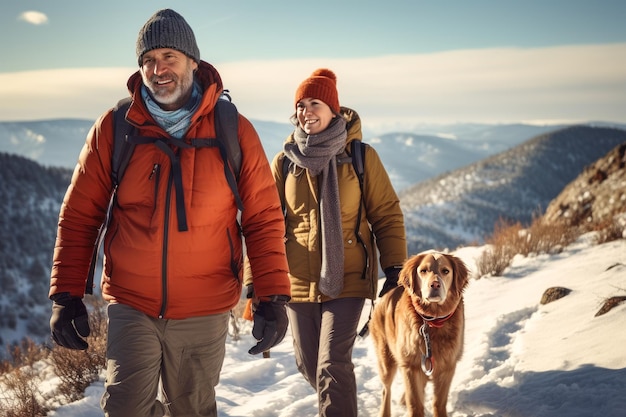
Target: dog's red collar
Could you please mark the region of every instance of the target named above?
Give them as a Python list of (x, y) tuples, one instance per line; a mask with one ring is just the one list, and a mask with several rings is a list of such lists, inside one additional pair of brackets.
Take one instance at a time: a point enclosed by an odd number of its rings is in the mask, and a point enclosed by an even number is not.
[(424, 323), (428, 325), (428, 327), (432, 327), (439, 328), (443, 326), (447, 320), (453, 316), (457, 309), (458, 305), (452, 312), (445, 316), (434, 317), (425, 315), (420, 312), (421, 309), (417, 300), (411, 297), (411, 302), (415, 313), (421, 317)]
[(433, 327), (438, 328), (442, 327), (447, 320), (453, 316), (454, 312), (451, 313), (445, 316), (439, 317), (435, 317), (425, 316), (419, 313), (418, 313), (423, 320), (429, 327)]

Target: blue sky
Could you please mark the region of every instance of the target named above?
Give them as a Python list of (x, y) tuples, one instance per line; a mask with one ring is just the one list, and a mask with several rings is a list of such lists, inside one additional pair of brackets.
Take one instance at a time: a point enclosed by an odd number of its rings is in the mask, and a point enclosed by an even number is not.
[[(16, 1), (0, 5), (0, 37), (3, 41), (3, 58), (0, 62), (0, 118), (14, 120), (64, 117), (96, 117), (125, 93), (125, 80), (136, 68), (135, 43), (138, 30), (157, 9), (169, 6), (183, 15), (194, 29), (203, 59), (217, 66), (225, 82), (249, 117), (286, 122), (293, 108), (292, 95), (298, 83), (318, 67), (329, 67), (337, 73), (341, 104), (366, 113), (372, 123), (476, 121), (493, 122), (601, 119), (626, 123), (626, 29), (626, 2), (622, 0), (432, 1), (419, 0), (371, 2), (349, 0), (300, 3), (282, 0), (143, 2), (125, 1), (89, 2), (73, 0), (48, 1)], [(27, 10), (40, 13), (25, 18)]]

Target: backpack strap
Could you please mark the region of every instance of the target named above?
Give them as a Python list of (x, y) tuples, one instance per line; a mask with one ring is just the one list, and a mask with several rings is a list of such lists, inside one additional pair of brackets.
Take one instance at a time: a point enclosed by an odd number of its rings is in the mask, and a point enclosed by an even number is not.
[(352, 163), (358, 178), (361, 191), (363, 194), (364, 180), (364, 166), (365, 152), (366, 144), (360, 140), (351, 140), (351, 151), (350, 155), (352, 159)]
[[(289, 167), (291, 163), (291, 161), (287, 156), (287, 155), (283, 153), (282, 166), (282, 168), (283, 189), (286, 187), (284, 187), (286, 180), (286, 179), (289, 173)], [(283, 214), (286, 220), (287, 214), (287, 210), (285, 200), (286, 199), (282, 198), (281, 203)]]
[(215, 106), (216, 118), (216, 132), (218, 139), (223, 141), (228, 151), (228, 159), (237, 180), (238, 181), (240, 177), (241, 166), (242, 162), (242, 154), (238, 136), (238, 112), (236, 107), (232, 102), (228, 90), (224, 90), (222, 97), (218, 101)]
[(136, 131), (134, 126), (127, 122), (125, 117), (132, 100), (129, 96), (118, 102), (117, 106), (113, 109), (114, 119), (114, 137), (112, 157), (112, 169), (111, 173), (115, 190), (120, 183), (125, 171), (134, 150), (135, 144), (127, 139)]
[(230, 96), (224, 94), (229, 100), (221, 99), (217, 101), (215, 108), (215, 113), (216, 133), (218, 141), (221, 144), (220, 149), (226, 151), (222, 156), (224, 164), (226, 178), (233, 193), (238, 206), (239, 210), (243, 210), (243, 204), (239, 194), (237, 185), (241, 174), (242, 156), (241, 148), (238, 135), (238, 112), (236, 107), (230, 100)]
[(135, 144), (127, 140), (135, 130), (134, 126), (127, 122), (125, 117), (131, 102), (130, 96), (120, 100), (113, 109), (114, 125), (114, 130), (112, 147), (111, 174), (113, 186), (113, 191), (108, 206), (104, 223), (100, 226), (92, 254), (90, 265), (88, 272), (85, 290), (85, 294), (93, 294), (93, 285), (95, 270), (101, 245), (110, 220), (112, 208), (115, 201), (117, 188), (125, 172), (126, 168), (134, 150)]
[(362, 279), (366, 279), (366, 273), (370, 265), (370, 260), (366, 249), (367, 245), (362, 238), (359, 230), (362, 218), (363, 206), (365, 205), (364, 192), (364, 169), (366, 144), (359, 140), (351, 140), (351, 151), (350, 155), (352, 160), (352, 164), (355, 170), (358, 179), (361, 192), (361, 200), (359, 206), (355, 228), (355, 235), (357, 240), (364, 249), (365, 266), (362, 272)]

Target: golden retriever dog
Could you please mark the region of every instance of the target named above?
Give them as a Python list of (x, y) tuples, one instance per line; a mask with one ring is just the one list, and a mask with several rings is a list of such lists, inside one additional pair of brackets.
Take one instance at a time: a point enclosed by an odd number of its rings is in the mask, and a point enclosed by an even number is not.
[(424, 396), (426, 383), (430, 380), (434, 383), (433, 417), (445, 417), (449, 391), (457, 363), (461, 358), (464, 340), (464, 313), (463, 292), (469, 281), (467, 267), (460, 259), (452, 255), (438, 252), (423, 252), (408, 259), (404, 264), (398, 279), (399, 286), (385, 294), (377, 303), (369, 327), (373, 339), (378, 361), (379, 374), (383, 384), (380, 417), (391, 417), (391, 386), (398, 369), (403, 377), (405, 391), (403, 397), (408, 416), (424, 416)]

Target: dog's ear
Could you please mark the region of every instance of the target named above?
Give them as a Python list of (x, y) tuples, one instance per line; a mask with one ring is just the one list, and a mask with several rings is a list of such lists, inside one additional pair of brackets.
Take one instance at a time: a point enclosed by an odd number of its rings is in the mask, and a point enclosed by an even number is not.
[(407, 289), (410, 287), (411, 273), (411, 269), (407, 267), (407, 266), (406, 262), (404, 266), (402, 269), (399, 274), (398, 283), (400, 285)]
[(414, 293), (418, 293), (420, 290), (419, 286), (416, 282), (417, 278), (417, 269), (425, 256), (420, 254), (421, 255), (416, 255), (406, 260), (401, 271), (399, 275), (398, 283), (404, 287), (404, 288), (409, 289)]
[(468, 269), (465, 263), (459, 258), (450, 254), (450, 259), (454, 269), (454, 281), (455, 291), (457, 291), (461, 294), (469, 282), (469, 274)]

